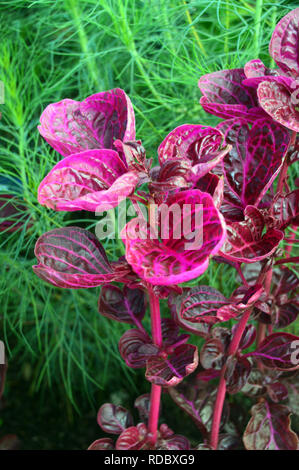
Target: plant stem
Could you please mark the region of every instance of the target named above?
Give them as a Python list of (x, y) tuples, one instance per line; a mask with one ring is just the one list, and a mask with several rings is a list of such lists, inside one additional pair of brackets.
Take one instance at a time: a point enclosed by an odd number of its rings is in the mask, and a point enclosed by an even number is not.
[[(150, 405), (149, 420), (148, 424), (149, 440), (153, 446), (155, 445), (157, 438), (157, 433), (160, 407), (161, 393), (162, 388), (158, 385), (152, 384), (151, 388)], [(152, 287), (153, 286), (149, 286), (149, 296), (151, 316), (151, 321), (152, 339), (154, 344), (160, 347), (162, 346), (162, 335), (161, 322), (160, 309), (159, 298), (155, 294)]]
[[(214, 409), (212, 426), (210, 440), (210, 444), (213, 449), (216, 450), (218, 446), (219, 431), (220, 427), (221, 419), (223, 408), (226, 392), (226, 379), (225, 381), (226, 363), (222, 368), (220, 378), (216, 399)], [(237, 327), (234, 335), (229, 347), (228, 355), (234, 355), (237, 351), (239, 347), (240, 342), (248, 320), (250, 316), (252, 310), (251, 308), (245, 311)]]

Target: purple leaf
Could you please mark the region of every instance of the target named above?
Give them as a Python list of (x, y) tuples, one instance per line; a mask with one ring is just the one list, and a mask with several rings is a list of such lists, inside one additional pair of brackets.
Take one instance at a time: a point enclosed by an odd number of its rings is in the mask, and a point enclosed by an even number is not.
[(135, 140), (135, 119), (132, 104), (129, 98), (123, 90), (117, 88), (108, 91), (95, 94), (88, 97), (82, 102), (74, 101), (70, 99), (65, 99), (59, 102), (51, 104), (45, 109), (40, 118), (41, 125), (37, 127), (40, 133), (50, 145), (62, 155), (66, 156), (80, 152), (89, 149), (112, 149), (114, 140), (118, 139), (126, 141), (129, 140)]
[[(224, 133), (226, 142), (232, 145), (232, 150), (223, 158), (223, 169), (228, 187), (225, 191), (225, 198), (228, 204), (235, 205), (234, 196), (238, 198), (243, 209), (248, 205), (257, 205), (262, 199), (267, 190), (274, 180), (278, 173), (283, 163), (283, 157), (287, 150), (290, 139), (289, 132), (273, 121), (267, 118), (256, 120), (251, 129), (249, 127), (247, 121), (240, 119), (233, 119), (220, 124), (218, 127), (221, 129), (225, 124), (225, 131)], [(227, 195), (227, 191), (233, 194)]]
[(287, 128), (297, 132), (299, 131), (299, 114), (297, 109), (298, 97), (297, 99), (298, 91), (298, 85), (296, 85), (292, 93), (287, 87), (280, 83), (273, 81), (264, 81), (259, 84), (257, 93), (260, 105), (273, 119)]
[(183, 159), (172, 159), (164, 161), (161, 166), (152, 170), (151, 175), (151, 181), (149, 187), (150, 191), (154, 193), (157, 192), (166, 192), (181, 188), (179, 189), (192, 187), (192, 183), (188, 182), (189, 176), (188, 176), (191, 169), (191, 164), (189, 160)]
[(228, 151), (230, 147), (222, 145), (223, 139), (221, 132), (214, 128), (197, 125), (193, 125), (185, 124), (174, 129), (164, 140), (159, 147), (158, 152), (159, 161), (161, 165), (171, 159), (180, 159), (187, 160), (193, 165), (188, 179), (196, 181), (203, 176), (220, 163), (224, 156)]
[(270, 213), (276, 220), (276, 228), (283, 230), (290, 225), (299, 226), (299, 188), (287, 194), (277, 194), (274, 199), (270, 209)]
[(263, 400), (253, 406), (251, 412), (252, 416), (246, 428), (243, 438), (244, 444), (247, 450), (297, 450), (298, 446), (298, 439), (295, 433), (290, 428), (290, 411), (286, 406), (269, 403)]
[(249, 377), (248, 375), (247, 381), (244, 385), (242, 389), (242, 393), (247, 396), (252, 397), (254, 398), (259, 397), (266, 395), (267, 391), (267, 387), (264, 380), (264, 375), (259, 369), (255, 369), (253, 368), (250, 372)]
[(284, 71), (287, 75), (291, 75), (295, 77), (299, 77), (299, 54), (298, 50), (299, 34), (299, 8), (296, 8), (283, 17), (278, 24), (277, 24), (273, 33), (269, 47), (270, 54), (282, 71)]
[(182, 318), (180, 311), (181, 302), (180, 301), (180, 297), (176, 294), (171, 293), (171, 294), (168, 300), (173, 320), (183, 329), (196, 335), (204, 338), (208, 336), (212, 325), (203, 321), (199, 323), (194, 323)]
[(287, 268), (280, 268), (277, 272), (276, 269), (273, 273), (273, 285), (274, 283), (273, 296), (277, 297), (283, 294), (287, 294), (290, 292), (295, 292), (299, 285), (299, 278), (294, 272)]
[(18, 450), (20, 442), (18, 438), (15, 434), (7, 434), (0, 439), (0, 451), (7, 450), (13, 451), (14, 450)]
[(223, 218), (215, 207), (211, 196), (198, 190), (189, 190), (170, 195), (165, 203), (157, 207), (157, 214), (159, 231), (152, 231), (152, 227), (146, 224), (144, 219), (138, 218), (130, 221), (122, 232), (122, 237), (126, 247), (126, 259), (136, 273), (143, 279), (155, 285), (167, 285), (181, 283), (196, 278), (207, 269), (210, 255), (217, 253), (222, 245), (226, 236)]
[(297, 364), (293, 358), (293, 354), (295, 351), (296, 341), (299, 345), (299, 337), (288, 333), (278, 332), (270, 335), (265, 338), (255, 352), (249, 354), (255, 356), (259, 359), (264, 366), (272, 369), (276, 369), (285, 371), (295, 369)]
[[(256, 330), (255, 326), (251, 324), (247, 324), (242, 335), (239, 345), (239, 349), (241, 350), (249, 348), (252, 345), (256, 338)], [(237, 328), (237, 325), (233, 325), (232, 330), (232, 335), (233, 337)]]
[[(145, 394), (140, 396), (135, 400), (134, 407), (137, 408), (141, 422), (147, 422), (149, 416), (150, 408), (150, 394)], [(160, 406), (160, 411), (161, 409), (161, 404)]]
[(247, 358), (243, 356), (229, 356), (226, 362), (226, 367), (225, 376), (227, 387), (228, 393), (233, 394), (237, 393), (243, 388), (247, 381), (251, 371), (251, 364)]
[[(28, 229), (31, 225), (32, 227), (32, 222), (27, 223), (30, 218), (28, 210), (21, 200), (19, 200), (11, 194), (0, 194), (0, 232), (15, 232), (21, 229), (26, 224)], [(28, 214), (26, 218), (24, 216), (26, 211)]]
[(266, 67), (260, 59), (255, 59), (250, 61), (245, 65), (244, 70), (245, 74), (247, 78), (242, 81), (243, 85), (250, 86), (255, 88), (263, 81), (275, 81), (289, 87), (293, 79), (282, 74), (281, 70), (277, 69), (270, 69)]
[(130, 289), (126, 286), (121, 289), (113, 285), (106, 285), (102, 286), (98, 305), (100, 314), (113, 320), (131, 324), (135, 324), (136, 320), (141, 321), (145, 314), (145, 304), (143, 291), (136, 289)]
[(70, 211), (85, 210), (95, 212), (101, 212), (116, 207), (119, 203), (133, 192), (139, 180), (138, 175), (128, 171), (125, 165), (116, 151), (103, 149), (105, 150), (88, 150), (81, 153), (72, 155), (64, 159), (57, 164), (44, 179), (41, 183), (38, 190), (38, 199), (39, 203), (55, 210), (60, 211)]
[(97, 416), (97, 420), (99, 425), (102, 429), (104, 431), (111, 434), (120, 434), (124, 430), (133, 424), (133, 419), (131, 415), (125, 408), (108, 403), (102, 405), (98, 412)]
[(5, 382), (7, 366), (6, 364), (0, 364), (0, 401), (2, 396), (3, 395)]
[(267, 391), (270, 398), (273, 402), (278, 403), (281, 401), (285, 400), (288, 396), (288, 392), (287, 387), (283, 384), (279, 382), (275, 382), (267, 385)]
[(200, 354), (200, 363), (204, 369), (211, 369), (220, 370), (224, 363), (224, 355), (225, 351), (222, 343), (219, 339), (215, 338), (209, 338), (204, 344), (201, 349)]
[[(162, 438), (158, 439), (155, 449), (156, 450), (190, 450), (190, 443), (188, 439), (185, 436), (172, 434), (174, 435), (172, 435), (166, 438)], [(161, 427), (163, 426), (162, 424)]]
[(38, 240), (35, 247), (35, 254), (38, 260), (39, 264), (33, 267), (34, 272), (42, 279), (57, 287), (68, 288), (84, 288), (93, 287), (116, 280), (124, 276), (127, 268), (123, 267), (123, 272), (114, 270), (108, 261), (103, 247), (96, 237), (88, 231), (78, 227), (66, 227), (52, 230), (42, 235)]
[(223, 70), (205, 75), (200, 78), (198, 85), (203, 95), (199, 102), (207, 112), (225, 119), (233, 117), (245, 117), (249, 121), (254, 121), (263, 115), (263, 111), (258, 107), (255, 90), (242, 84), (242, 81), (246, 79), (243, 69), (234, 69), (230, 70)]
[(241, 262), (252, 263), (267, 258), (276, 251), (280, 242), (283, 238), (283, 232), (275, 229), (268, 229), (264, 234), (265, 222), (262, 214), (258, 209), (253, 206), (247, 206), (244, 212), (245, 216), (245, 220), (241, 222), (234, 222), (227, 226), (227, 240), (224, 246), (221, 254), (231, 260)]
[(189, 344), (186, 344), (176, 347), (172, 354), (166, 354), (154, 356), (148, 359), (146, 365), (146, 379), (157, 385), (171, 387), (176, 385), (181, 382), (184, 378), (195, 370), (198, 364), (198, 356), (197, 347)]
[(178, 316), (183, 320), (194, 323), (204, 322), (203, 323), (213, 324), (219, 321), (217, 317), (217, 311), (220, 307), (229, 303), (229, 300), (222, 295), (219, 291), (214, 288), (209, 286), (200, 285), (197, 287), (193, 287), (189, 289), (184, 289), (184, 290), (182, 295), (173, 295), (170, 299), (170, 303), (176, 306), (178, 312)]
[(220, 208), (223, 200), (224, 182), (223, 177), (220, 177), (215, 174), (211, 173), (207, 173), (206, 175), (198, 180), (194, 188), (210, 194), (213, 198), (214, 203), (217, 208)]
[(159, 350), (157, 346), (153, 344), (151, 340), (147, 334), (139, 330), (135, 329), (132, 329), (125, 332), (122, 336), (119, 342), (119, 349), (121, 357), (124, 359), (128, 367), (135, 368), (142, 368), (146, 366), (146, 360), (157, 354)]
[[(174, 402), (190, 416), (200, 430), (204, 438), (207, 438), (211, 429), (213, 414), (217, 391), (214, 386), (206, 382), (196, 379), (192, 376), (191, 380), (186, 380), (176, 387), (167, 389)], [(221, 421), (221, 429), (228, 419), (229, 410), (226, 402), (225, 401)]]
[(294, 299), (289, 301), (285, 303), (285, 297), (284, 299), (284, 303), (281, 304), (277, 303), (273, 313), (273, 321), (275, 328), (281, 329), (286, 327), (293, 323), (297, 319), (299, 312), (299, 300)]
[(110, 438), (102, 438), (95, 441), (89, 446), (87, 450), (113, 450), (114, 448), (114, 443), (112, 439)]

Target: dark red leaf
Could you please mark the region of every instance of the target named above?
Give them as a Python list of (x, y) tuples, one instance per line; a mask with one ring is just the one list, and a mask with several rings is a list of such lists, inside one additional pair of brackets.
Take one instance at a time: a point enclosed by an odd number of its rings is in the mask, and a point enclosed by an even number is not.
[(159, 348), (153, 344), (151, 340), (147, 334), (139, 330), (135, 329), (132, 329), (125, 332), (120, 339), (119, 344), (119, 349), (121, 357), (124, 359), (128, 367), (137, 368), (143, 368), (146, 364), (146, 360), (152, 356), (154, 356), (159, 352)]
[(265, 366), (272, 369), (284, 370), (286, 371), (298, 367), (298, 361), (296, 353), (296, 346), (298, 349), (299, 341), (299, 337), (288, 333), (278, 332), (280, 333), (274, 333), (266, 337), (255, 352), (250, 354), (257, 357), (262, 363)]
[(134, 324), (136, 319), (140, 322), (145, 314), (145, 304), (143, 291), (136, 289), (130, 289), (126, 286), (122, 289), (119, 288), (113, 285), (104, 285), (101, 289), (99, 300), (99, 313), (111, 319), (121, 322), (132, 324)]
[(251, 364), (247, 358), (240, 356), (239, 357), (235, 356), (229, 356), (226, 362), (226, 368), (225, 377), (227, 386), (227, 390), (230, 394), (234, 394), (239, 392), (244, 386), (247, 382), (251, 369)]
[(276, 251), (280, 242), (283, 238), (283, 232), (275, 229), (268, 229), (264, 234), (265, 222), (263, 216), (259, 210), (253, 206), (247, 206), (244, 213), (245, 215), (245, 220), (241, 222), (235, 222), (227, 227), (227, 240), (222, 250), (222, 254), (229, 259), (241, 262), (252, 263), (268, 257)]
[[(174, 402), (190, 416), (200, 430), (204, 438), (207, 438), (211, 429), (213, 414), (217, 391), (214, 386), (207, 382), (202, 381), (192, 377), (191, 380), (186, 380), (176, 387), (169, 388), (168, 391)], [(225, 401), (221, 421), (221, 429), (228, 419), (229, 410), (226, 402)]]
[(139, 450), (146, 446), (147, 429), (145, 424), (141, 423), (136, 426), (137, 427), (133, 426), (129, 427), (121, 433), (116, 442), (115, 450)]
[(91, 233), (79, 227), (64, 227), (47, 232), (40, 237), (37, 242), (35, 248), (35, 254), (40, 264), (33, 266), (34, 272), (41, 278), (46, 281), (55, 286), (65, 288), (83, 288), (94, 287), (112, 281), (117, 280), (129, 270), (123, 265), (123, 273), (113, 269), (106, 256), (105, 250), (97, 238)]
[(262, 399), (259, 403), (253, 406), (251, 412), (252, 416), (246, 428), (243, 438), (244, 444), (247, 450), (298, 450), (298, 439), (295, 433), (290, 428), (290, 411), (286, 406), (269, 403)]
[(114, 448), (114, 443), (112, 439), (110, 438), (102, 438), (95, 441), (89, 446), (87, 450), (113, 450)]
[(99, 425), (102, 429), (104, 431), (111, 434), (119, 434), (127, 428), (133, 424), (133, 419), (130, 413), (125, 408), (111, 404), (107, 403), (102, 405), (98, 412), (97, 419)]
[(171, 387), (180, 383), (184, 378), (195, 370), (198, 364), (198, 354), (197, 347), (189, 344), (185, 344), (175, 348), (174, 352), (166, 357), (160, 356), (154, 356), (147, 360), (146, 367), (146, 377), (150, 382), (161, 386)]

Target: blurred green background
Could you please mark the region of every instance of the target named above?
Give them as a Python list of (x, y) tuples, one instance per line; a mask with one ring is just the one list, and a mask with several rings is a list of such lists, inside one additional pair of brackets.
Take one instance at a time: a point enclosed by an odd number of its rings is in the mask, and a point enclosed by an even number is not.
[[(37, 204), (37, 190), (39, 183), (60, 157), (40, 136), (37, 130), (40, 115), (47, 104), (66, 98), (82, 100), (88, 95), (115, 87), (123, 88), (133, 101), (136, 118), (137, 139), (141, 139), (149, 157), (156, 158), (157, 147), (170, 130), (184, 123), (216, 124), (217, 119), (203, 111), (199, 104), (200, 93), (196, 83), (202, 74), (225, 68), (241, 67), (250, 59), (259, 57), (269, 66), (268, 44), (276, 22), (290, 10), (298, 6), (293, 1), (211, 0), (79, 0), (37, 1), (1, 0), (0, 7), (1, 41), (0, 48), (0, 80), (4, 83), (5, 101), (0, 107), (2, 118), (0, 122), (0, 197), (8, 193), (23, 204), (11, 222), (17, 230), (0, 232), (1, 281), (0, 338), (6, 343), (9, 366), (5, 395), (5, 406), (0, 415), (0, 436), (6, 433), (17, 433), (24, 448), (34, 449), (85, 448), (102, 434), (96, 424), (96, 411), (103, 402), (109, 400), (132, 408), (135, 397), (150, 390), (141, 373), (130, 371), (119, 357), (117, 343), (126, 327), (100, 317), (97, 311), (98, 289), (71, 291), (53, 288), (39, 280), (33, 273), (31, 267), (35, 262), (34, 245), (38, 237), (47, 230), (67, 225), (79, 225), (93, 231), (97, 220), (91, 213), (56, 213)], [(202, 280), (230, 295), (236, 282), (228, 266), (212, 264)], [(178, 433), (194, 432), (195, 443), (201, 439), (188, 417), (176, 412), (166, 397), (163, 415)], [(105, 246), (110, 257), (121, 255), (122, 247), (107, 241)]]

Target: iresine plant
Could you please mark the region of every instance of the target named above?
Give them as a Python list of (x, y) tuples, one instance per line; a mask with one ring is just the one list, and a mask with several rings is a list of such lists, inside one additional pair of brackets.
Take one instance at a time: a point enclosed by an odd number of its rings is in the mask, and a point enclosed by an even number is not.
[[(159, 425), (161, 392), (168, 392), (176, 404), (192, 418), (200, 432), (196, 449), (298, 449), (298, 438), (290, 426), (290, 415), (296, 400), (296, 376), (299, 360), (299, 338), (287, 331), (298, 315), (298, 300), (295, 296), (298, 280), (293, 267), (299, 259), (292, 255), (295, 228), (298, 224), (298, 189), (290, 191), (288, 169), (298, 160), (299, 142), (296, 133), (299, 127), (299, 8), (281, 20), (275, 29), (270, 44), (270, 53), (278, 67), (267, 69), (259, 59), (252, 60), (242, 68), (215, 72), (200, 78), (201, 104), (206, 111), (224, 119), (214, 128), (201, 125), (184, 124), (171, 131), (158, 148), (158, 166), (153, 166), (140, 141), (136, 140), (134, 111), (130, 100), (123, 90), (115, 89), (90, 96), (81, 102), (66, 99), (48, 106), (41, 116), (40, 133), (53, 148), (64, 157), (41, 182), (38, 192), (39, 203), (53, 210), (102, 212), (115, 208), (127, 199), (137, 212), (120, 233), (126, 255), (117, 260), (109, 260), (97, 236), (80, 227), (57, 228), (38, 238), (35, 251), (39, 263), (32, 268), (39, 277), (57, 287), (78, 289), (101, 286), (98, 308), (101, 315), (132, 326), (119, 340), (119, 353), (129, 368), (145, 368), (145, 377), (151, 384), (151, 392), (135, 399), (141, 421), (135, 425), (130, 413), (123, 407), (105, 403), (99, 410), (98, 423), (106, 433), (119, 435), (115, 442), (109, 437), (96, 440), (89, 449), (191, 449), (191, 444), (186, 437), (176, 434), (164, 423)], [(200, 277), (208, 268), (211, 255), (215, 262), (228, 264), (240, 286), (228, 298), (212, 286), (202, 284)], [(241, 430), (230, 421), (229, 396), (240, 392), (253, 402), (247, 426)], [(151, 333), (143, 325), (147, 299), (150, 307)], [(159, 301), (168, 299), (169, 311), (161, 318)], [(201, 337), (201, 350), (189, 343), (190, 335)], [(187, 282), (197, 278), (198, 286), (186, 287)]]

